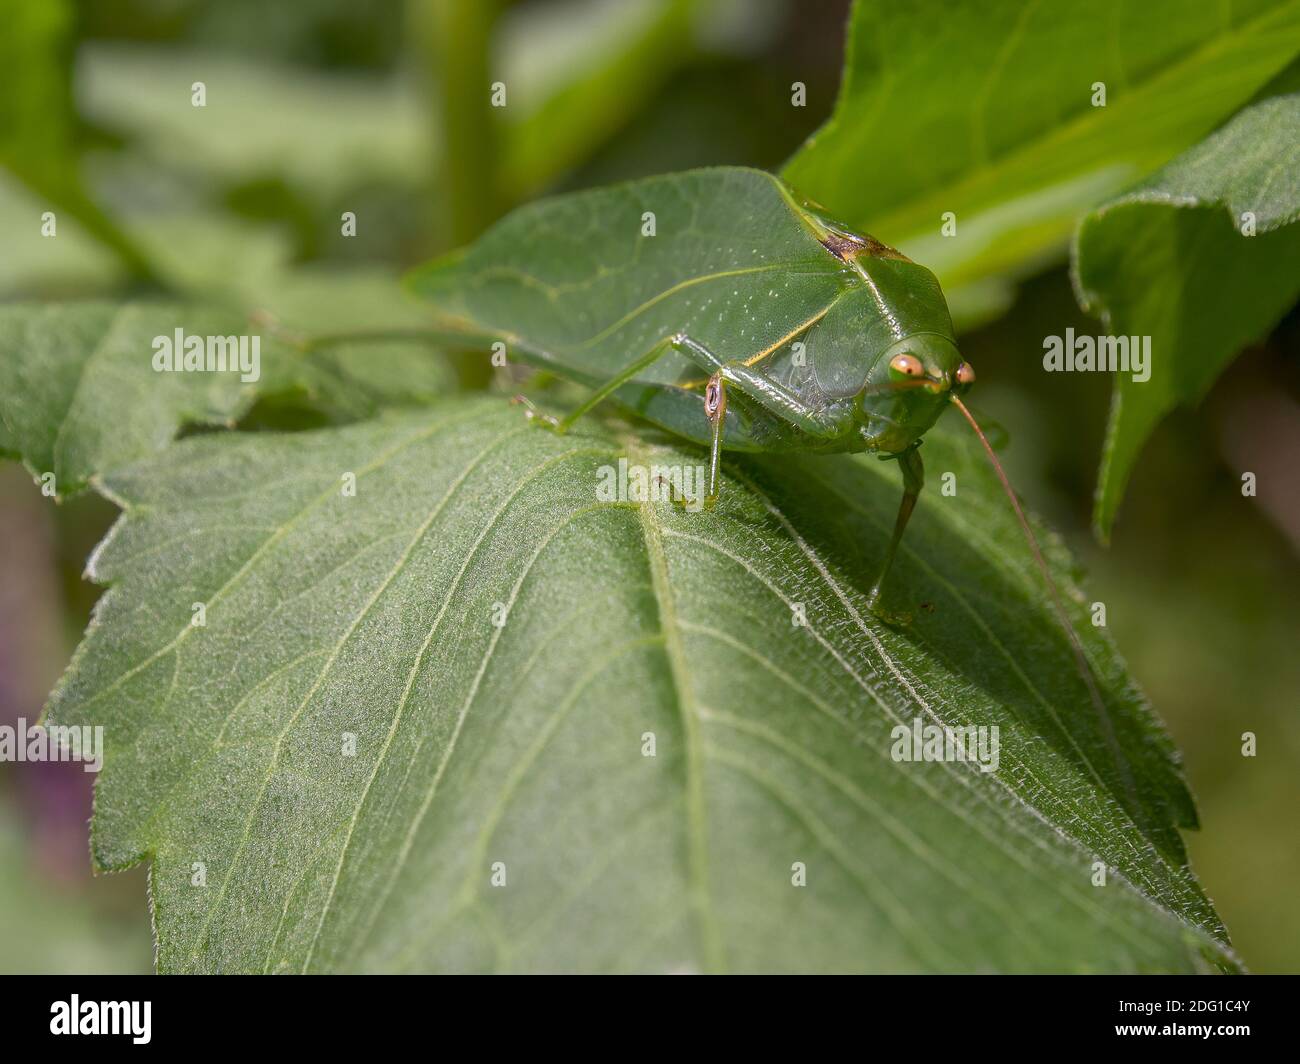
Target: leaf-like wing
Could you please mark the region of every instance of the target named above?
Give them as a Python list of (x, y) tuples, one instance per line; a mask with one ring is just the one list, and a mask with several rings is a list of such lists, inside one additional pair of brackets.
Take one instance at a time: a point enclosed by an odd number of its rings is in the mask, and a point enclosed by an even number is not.
[[(431, 301), (443, 319), (470, 332), (495, 336), (538, 364), (562, 366), (569, 377), (602, 383), (667, 337), (685, 331), (724, 361), (747, 358), (787, 337), (791, 329), (825, 311), (849, 282), (845, 264), (820, 243), (807, 214), (772, 175), (746, 168), (714, 168), (660, 176), (541, 201), (516, 210), (467, 249), (415, 271), (409, 279), (414, 292)], [(638, 375), (638, 380), (674, 383), (685, 373), (700, 375), (682, 356), (671, 354)]]

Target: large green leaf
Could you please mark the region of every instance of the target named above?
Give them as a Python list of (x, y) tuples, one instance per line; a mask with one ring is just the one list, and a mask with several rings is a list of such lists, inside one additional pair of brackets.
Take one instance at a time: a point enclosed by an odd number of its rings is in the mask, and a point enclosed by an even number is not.
[[(0, 306), (0, 447), (20, 457), (35, 476), (53, 472), (59, 496), (78, 490), (93, 476), (165, 448), (184, 425), (232, 425), (259, 396), (303, 392), (324, 412), (345, 418), (368, 417), (381, 407), (424, 402), (456, 388), (455, 374), (425, 343), (345, 342), (309, 355), (250, 325), (243, 314), (209, 306), (166, 303), (117, 304), (86, 302), (69, 304), (16, 304)], [(398, 301), (395, 287), (372, 275), (369, 282), (344, 282), (348, 294), (339, 294), (340, 283), (320, 276), (287, 281), (266, 303), (281, 309), (290, 328), (326, 299), (332, 302), (331, 311), (312, 315), (316, 321), (368, 322)], [(244, 382), (237, 372), (155, 372), (153, 338), (173, 337), (178, 327), (188, 336), (258, 336), (261, 354), (258, 380)]]
[[(689, 333), (724, 360), (745, 358), (782, 340), (794, 325), (825, 309), (843, 291), (845, 263), (819, 242), (810, 216), (773, 175), (749, 168), (719, 167), (668, 174), (539, 201), (516, 210), (469, 247), (418, 269), (409, 276), (410, 288), (430, 302), (440, 324), (480, 337), (500, 337), (515, 354), (563, 367), (572, 379), (599, 384), (673, 334)], [(637, 380), (671, 383), (700, 373), (683, 355), (668, 352), (637, 375)], [(644, 235), (653, 220), (654, 236)]]
[(1197, 402), (1243, 345), (1264, 335), (1300, 296), (1300, 176), (1300, 98), (1300, 93), (1262, 101), (1239, 114), (1225, 127), (1161, 171), (1140, 188), (1097, 209), (1080, 226), (1074, 246), (1074, 273), (1080, 304), (1101, 317), (1109, 334), (1152, 338), (1150, 379), (1139, 383), (1129, 374), (1117, 374), (1093, 517), (1100, 536), (1107, 537), (1139, 450), (1157, 423), (1176, 405)]
[[(97, 785), (92, 850), (103, 869), (149, 858), (162, 971), (507, 970), (959, 970), (1186, 971), (1237, 967), (1214, 912), (1188, 869), (1175, 827), (1195, 816), (1170, 746), (1104, 635), (1089, 626), (1057, 544), (1048, 551), (1106, 697), (1106, 719), (1096, 717), (997, 489), (968, 438), (935, 430), (926, 442), (932, 472), (956, 474), (957, 495), (924, 497), (890, 590), (918, 616), (906, 631), (881, 627), (864, 597), (891, 523), (899, 486), (892, 465), (863, 459), (750, 460), (730, 466), (718, 508), (693, 514), (666, 502), (599, 502), (601, 466), (700, 464), (702, 453), (589, 418), (566, 438), (540, 430), (500, 400), (478, 398), (374, 423), (302, 434), (194, 437), (101, 483), (126, 512), (90, 562), (90, 576), (108, 585), (86, 639), (48, 707), (52, 721), (106, 726), (106, 763)], [(997, 771), (966, 762), (901, 762), (891, 758), (892, 727), (914, 721), (1001, 727)], [(1094, 860), (1111, 867), (1104, 886), (1092, 886)], [(206, 626), (191, 625), (195, 602), (206, 604)]]
[[(937, 0), (901, 4), (861, 0), (852, 9), (844, 83), (833, 116), (786, 166), (782, 176), (836, 215), (896, 246), (933, 269), (949, 291), (959, 321), (997, 305), (999, 279), (1024, 272), (1063, 251), (1077, 215), (1162, 164), (1209, 132), (1300, 52), (1300, 1), (1251, 0), (1230, 4), (1189, 4), (1179, 0), (1070, 0), (1048, 4), (1009, 0), (956, 5)], [(957, 215), (956, 236), (940, 235), (944, 211)], [(1092, 107), (1093, 84), (1106, 84), (1106, 107)]]

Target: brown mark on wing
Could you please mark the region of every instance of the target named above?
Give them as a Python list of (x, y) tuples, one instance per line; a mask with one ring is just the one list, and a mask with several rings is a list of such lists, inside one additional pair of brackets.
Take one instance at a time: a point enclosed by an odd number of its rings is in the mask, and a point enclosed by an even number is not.
[(862, 256), (910, 261), (898, 251), (869, 235), (850, 234), (842, 231), (829, 231), (818, 238), (823, 246), (842, 261), (849, 261)]

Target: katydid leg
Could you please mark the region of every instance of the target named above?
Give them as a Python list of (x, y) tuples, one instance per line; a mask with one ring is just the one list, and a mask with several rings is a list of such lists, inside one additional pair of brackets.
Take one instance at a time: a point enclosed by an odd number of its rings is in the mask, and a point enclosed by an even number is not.
[(679, 334), (670, 341), (674, 348), (727, 384), (733, 385), (748, 398), (756, 402), (785, 421), (813, 436), (824, 437), (836, 434), (841, 428), (831, 420), (812, 409), (791, 391), (739, 360), (723, 362), (705, 347), (685, 334)]
[(702, 367), (713, 371), (705, 388), (704, 411), (712, 426), (709, 477), (705, 505), (711, 508), (718, 498), (722, 447), (725, 426), (727, 384), (733, 384), (744, 394), (786, 421), (815, 436), (826, 435), (831, 432), (831, 425), (808, 408), (786, 389), (738, 360), (723, 362), (710, 350), (684, 333), (671, 338), (671, 346)]
[(711, 508), (717, 499), (722, 449), (722, 442), (726, 410), (726, 392), (724, 382), (720, 372), (711, 376), (706, 387), (705, 396), (705, 413), (712, 425), (712, 434), (707, 492), (705, 498), (705, 506)]
[(904, 491), (896, 519), (894, 528), (879, 575), (868, 595), (867, 603), (872, 612), (883, 619), (896, 623), (906, 623), (908, 618), (903, 615), (892, 615), (881, 607), (880, 602), (882, 586), (890, 570), (899, 544), (914, 509), (924, 481), (924, 470), (917, 444), (898, 455), (898, 462), (903, 478)]
[(525, 406), (528, 417), (560, 434), (565, 433), (577, 419), (589, 411), (615, 391), (673, 349), (672, 339), (665, 339), (658, 342), (643, 355), (635, 360), (594, 391), (576, 408), (561, 418), (542, 413), (526, 396), (516, 396), (513, 401)]

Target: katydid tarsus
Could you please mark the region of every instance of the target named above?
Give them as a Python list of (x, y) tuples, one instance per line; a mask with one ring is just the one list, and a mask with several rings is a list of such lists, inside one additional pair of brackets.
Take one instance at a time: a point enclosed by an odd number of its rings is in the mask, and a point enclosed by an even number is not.
[(1029, 526), (989, 444), (960, 398), (975, 381), (974, 370), (961, 358), (943, 292), (932, 272), (870, 236), (852, 232), (768, 173), (744, 168), (714, 168), (658, 177), (543, 200), (514, 211), (471, 245), (412, 273), (409, 286), (435, 308), (434, 335), (459, 346), (495, 346), (512, 361), (543, 369), (592, 389), (584, 403), (558, 418), (520, 397), (534, 421), (560, 433), (606, 398), (677, 435), (711, 448), (706, 502), (718, 497), (721, 457), (725, 451), (867, 452), (899, 463), (904, 490), (892, 534), (866, 601), (886, 621), (899, 621), (882, 607), (881, 592), (925, 478), (919, 449), (924, 435), (951, 404), (960, 407), (998, 471), (1098, 709), (1100, 695)]

